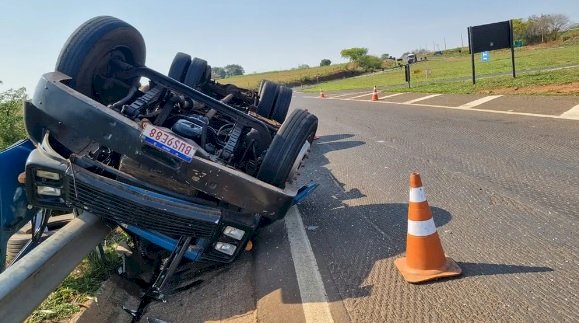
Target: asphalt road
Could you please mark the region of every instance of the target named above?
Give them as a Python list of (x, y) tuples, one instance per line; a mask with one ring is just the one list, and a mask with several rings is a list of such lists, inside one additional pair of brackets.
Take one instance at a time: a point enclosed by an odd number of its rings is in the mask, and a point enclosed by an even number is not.
[[(280, 221), (261, 231), (255, 242), (255, 249), (226, 270), (211, 274), (202, 286), (169, 298), (167, 303), (156, 303), (151, 306), (148, 316), (174, 322), (220, 321), (245, 322), (333, 322), (535, 321), (548, 322), (579, 321), (579, 240), (578, 236), (579, 196), (579, 121), (385, 103), (313, 99), (298, 93), (291, 103), (293, 107), (307, 108), (320, 118), (319, 137), (301, 178), (318, 182), (320, 186), (291, 218), (292, 224)], [(407, 215), (408, 177), (411, 170), (420, 172), (445, 251), (463, 270), (462, 277), (418, 285), (404, 283), (393, 262), (404, 253)], [(116, 314), (85, 316), (84, 321), (127, 321), (126, 313), (118, 312), (118, 303), (137, 301), (115, 291), (102, 297), (116, 300)], [(291, 231), (292, 227), (301, 227), (304, 237)], [(307, 255), (308, 247), (313, 251), (313, 264)], [(322, 291), (315, 283), (319, 277)], [(313, 271), (318, 278), (308, 276)]]
[[(320, 118), (320, 138), (315, 147), (315, 153), (305, 175), (320, 183), (322, 188), (300, 206), (304, 225), (318, 228), (307, 233), (329, 293), (329, 301), (342, 303), (347, 315), (341, 319), (359, 322), (406, 321), (579, 321), (579, 240), (578, 236), (579, 196), (579, 122), (522, 116), (365, 102), (296, 98), (293, 105), (306, 107)], [(411, 285), (404, 282), (393, 264), (394, 259), (404, 253), (408, 175), (415, 170), (420, 171), (446, 253), (457, 261), (464, 271), (462, 278), (421, 285)]]

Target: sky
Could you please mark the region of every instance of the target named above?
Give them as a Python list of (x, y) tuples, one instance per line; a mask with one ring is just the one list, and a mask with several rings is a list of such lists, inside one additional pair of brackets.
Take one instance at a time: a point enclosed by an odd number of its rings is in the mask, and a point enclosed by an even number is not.
[(99, 0), (95, 1), (26, 1), (0, 0), (0, 82), (0, 91), (24, 86), (31, 94), (41, 74), (54, 70), (55, 63), (62, 46), (70, 34), (83, 22), (95, 16), (110, 15), (124, 20), (138, 29), (144, 37), (147, 48), (147, 66), (166, 74), (176, 52), (180, 51), (207, 60), (212, 67), (238, 63), (249, 73), (292, 68), (302, 64), (317, 66), (321, 59), (328, 58), (334, 63), (346, 62), (339, 54), (343, 48), (364, 47), (373, 55), (389, 54), (397, 57), (407, 51), (420, 48), (443, 50), (461, 45), (461, 34), (467, 47), (466, 27), (517, 18), (526, 18), (532, 14), (565, 13), (574, 22), (579, 22), (579, 0), (494, 0), (472, 1), (467, 0), (357, 1), (306, 1), (302, 0), (286, 1), (267, 0), (219, 1), (148, 1)]

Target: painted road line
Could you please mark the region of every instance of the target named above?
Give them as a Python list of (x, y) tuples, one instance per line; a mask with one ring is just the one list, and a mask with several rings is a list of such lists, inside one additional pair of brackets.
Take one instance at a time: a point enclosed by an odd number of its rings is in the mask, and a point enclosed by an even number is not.
[(367, 91), (365, 91), (363, 92), (347, 93), (334, 96), (331, 96), (331, 98), (338, 98), (351, 95), (358, 95), (363, 93), (367, 93)]
[(578, 120), (579, 120), (579, 105), (574, 106), (574, 107), (560, 115), (562, 117)]
[(492, 96), (488, 96), (469, 102), (464, 104), (459, 107), (461, 108), (471, 108), (475, 107), (500, 97), (502, 97), (502, 95), (494, 95)]
[(360, 95), (348, 98), (346, 99), (349, 100), (354, 99), (362, 97), (369, 95), (371, 95), (374, 93), (372, 92), (365, 92), (365, 94)]
[(440, 94), (432, 94), (427, 96), (415, 99), (404, 102), (402, 103), (407, 104), (411, 104), (424, 100), (435, 97), (442, 95)]
[(395, 93), (393, 94), (388, 95), (381, 97), (379, 97), (379, 100), (396, 96), (403, 94), (405, 93)]
[(309, 241), (297, 206), (292, 206), (285, 217), (285, 223), (292, 256), (303, 306), (306, 323), (321, 322), (334, 323), (330, 310), (326, 291)]
[[(379, 103), (386, 104), (401, 105), (405, 105), (417, 107), (450, 109), (453, 110), (472, 111), (490, 113), (512, 115), (516, 115), (545, 118), (558, 119), (575, 120), (579, 120), (579, 117), (558, 115), (549, 115), (529, 113), (519, 112), (502, 111), (498, 110), (482, 109), (472, 108), (452, 107), (439, 105), (423, 104), (424, 103), (412, 104), (403, 103), (384, 101), (379, 101), (357, 100), (349, 100), (350, 101), (364, 102), (368, 102), (372, 104)], [(340, 100), (348, 101), (345, 99), (335, 99)]]

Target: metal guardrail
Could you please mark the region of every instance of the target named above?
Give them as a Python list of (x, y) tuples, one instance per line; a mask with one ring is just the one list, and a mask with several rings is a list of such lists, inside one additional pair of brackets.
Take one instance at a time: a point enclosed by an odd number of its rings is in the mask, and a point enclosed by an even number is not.
[(112, 228), (103, 223), (96, 215), (86, 212), (79, 216), (34, 249), (20, 260), (0, 274), (0, 317), (2, 322), (21, 322), (49, 295), (95, 246), (105, 238)]

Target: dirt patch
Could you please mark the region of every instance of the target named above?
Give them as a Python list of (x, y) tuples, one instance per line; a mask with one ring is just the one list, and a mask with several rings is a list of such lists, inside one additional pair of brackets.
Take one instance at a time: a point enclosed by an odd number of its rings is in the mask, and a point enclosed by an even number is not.
[(512, 87), (500, 88), (489, 90), (483, 90), (478, 93), (485, 94), (539, 94), (562, 95), (579, 95), (579, 81), (565, 84), (536, 85), (533, 85), (521, 87)]

